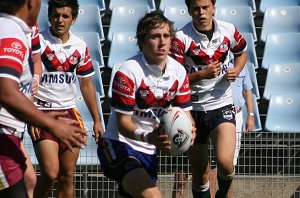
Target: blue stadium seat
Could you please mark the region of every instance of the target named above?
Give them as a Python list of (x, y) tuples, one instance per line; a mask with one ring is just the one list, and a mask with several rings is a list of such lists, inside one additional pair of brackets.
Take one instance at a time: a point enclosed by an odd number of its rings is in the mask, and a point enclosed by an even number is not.
[(28, 154), (31, 162), (34, 165), (38, 165), (38, 161), (36, 157), (32, 141), (30, 136), (29, 135), (27, 129), (24, 134), (23, 141), (23, 143)]
[(296, 63), (300, 62), (300, 33), (270, 33), (267, 37), (265, 44), (262, 62), (262, 68), (264, 69), (268, 69), (269, 65), (272, 64), (292, 63)]
[(37, 20), (39, 28), (39, 32), (41, 32), (49, 28), (50, 25), (48, 21), (48, 5), (46, 4), (42, 4), (40, 10)]
[(107, 94), (110, 99), (112, 96), (112, 85), (114, 76), (116, 72), (121, 65), (121, 63), (117, 64), (114, 64), (112, 68), (110, 80), (109, 85), (108, 94)]
[(264, 13), (267, 7), (274, 7), (291, 6), (300, 6), (300, 0), (260, 0), (259, 11), (263, 13)]
[(102, 77), (100, 69), (101, 68), (98, 62), (97, 61), (93, 61), (94, 71), (95, 69), (95, 75), (92, 76), (92, 77), (94, 83), (95, 89), (99, 95), (100, 98), (104, 98), (105, 97), (105, 93), (104, 91)]
[(255, 0), (217, 0), (216, 3), (216, 7), (217, 9), (221, 7), (234, 6), (249, 6), (251, 8), (252, 12), (256, 12), (256, 7)]
[(266, 117), (265, 128), (267, 131), (276, 132), (300, 132), (300, 124), (299, 120), (300, 116), (300, 94), (284, 94), (280, 95), (273, 95), (271, 96)]
[[(97, 145), (92, 135), (94, 134), (93, 131), (93, 120), (83, 99), (82, 97), (83, 96), (78, 94), (76, 101), (76, 106), (80, 113), (82, 117), (84, 122), (85, 128), (86, 129), (88, 134), (87, 139), (87, 146), (86, 146), (80, 151), (80, 155), (77, 162), (78, 165), (95, 165), (99, 164), (98, 158), (97, 155)], [(103, 115), (100, 98), (98, 94), (96, 94), (96, 96), (98, 104), (98, 108), (100, 113), (100, 117), (102, 121), (104, 129), (105, 129), (105, 125), (103, 117)]]
[[(253, 96), (253, 106), (254, 114), (255, 118), (254, 116), (255, 121), (254, 130), (252, 131), (260, 131), (262, 130), (262, 126), (261, 123), (259, 110), (258, 105), (258, 101), (257, 103), (256, 97), (255, 95), (251, 95)], [(243, 131), (246, 131), (246, 121), (248, 113), (247, 110), (246, 106), (245, 104), (242, 108), (244, 124), (243, 125)]]
[(168, 6), (164, 9), (163, 14), (170, 20), (174, 22), (174, 29), (177, 30), (181, 29), (181, 28), (189, 22), (193, 20), (192, 19), (188, 12), (188, 10), (185, 4), (184, 5), (180, 5)]
[(247, 62), (251, 63), (253, 64), (255, 69), (256, 69), (260, 66), (258, 66), (258, 61), (256, 52), (255, 43), (253, 39), (253, 35), (250, 33), (242, 33), (242, 34), (246, 40), (247, 42), (247, 49), (248, 57)]
[(88, 5), (96, 5), (98, 6), (100, 11), (106, 10), (105, 4), (104, 0), (77, 0), (79, 1), (79, 5), (81, 6)]
[(136, 54), (139, 53), (139, 48), (137, 44), (137, 40), (135, 36), (136, 32), (120, 32), (118, 33), (114, 33), (110, 48), (108, 60), (108, 67), (112, 68), (114, 64), (122, 63), (123, 62), (127, 59)]
[(113, 8), (108, 32), (108, 36), (107, 40), (112, 41), (113, 33), (120, 32), (135, 32), (139, 19), (145, 15), (145, 13), (150, 13), (149, 6), (143, 6), (139, 5), (139, 6), (132, 5), (130, 6), (117, 6)]
[(274, 64), (272, 64), (269, 66), (265, 84), (264, 92), (263, 97), (268, 100), (270, 99), (271, 95), (278, 94), (291, 94), (300, 93), (300, 80), (299, 76), (300, 72), (300, 62), (298, 63)]
[(252, 87), (253, 85), (252, 92), (256, 99), (260, 99), (260, 95), (259, 91), (258, 82), (257, 80), (255, 68), (253, 64), (251, 63), (246, 63), (245, 67), (249, 68), (248, 69), (249, 74), (251, 79)]
[(166, 8), (171, 7), (185, 7), (187, 9), (185, 2), (182, 0), (160, 0), (159, 9), (160, 11), (164, 12)]
[(76, 20), (75, 24), (71, 26), (71, 31), (75, 33), (78, 32), (97, 32), (99, 35), (100, 41), (101, 41), (105, 40), (104, 31), (103, 33), (102, 19), (101, 19), (99, 7), (94, 5), (84, 5), (80, 6), (78, 17)]
[[(95, 89), (99, 97), (99, 98), (103, 98), (105, 97), (105, 93), (104, 91), (102, 79), (99, 63), (96, 61), (92, 61), (95, 72), (95, 73), (92, 77), (93, 82), (95, 87)], [(81, 95), (80, 84), (78, 78), (76, 81), (77, 94)]]
[(260, 36), (261, 41), (265, 42), (268, 33), (272, 33), (293, 32), (300, 32), (300, 7), (298, 6), (289, 6), (287, 7), (267, 7), (264, 15), (262, 28), (261, 33), (261, 38)]
[(216, 8), (215, 17), (217, 19), (229, 22), (235, 25), (241, 33), (246, 33), (244, 32), (252, 33), (253, 37), (253, 39), (256, 43), (257, 40), (256, 29), (255, 30), (254, 17), (251, 8), (248, 6), (230, 6), (226, 7), (222, 7)]
[(88, 48), (91, 55), (91, 59), (94, 61), (98, 61), (100, 68), (103, 68), (104, 66), (104, 62), (102, 50), (101, 43), (99, 37), (99, 35), (95, 32), (76, 32), (74, 34), (83, 40), (84, 40), (87, 45)]
[(155, 0), (127, 0), (129, 1), (121, 0), (110, 0), (109, 7), (110, 10), (113, 10), (115, 6), (141, 6), (139, 5), (144, 6), (148, 6), (151, 12), (152, 11), (156, 10)]

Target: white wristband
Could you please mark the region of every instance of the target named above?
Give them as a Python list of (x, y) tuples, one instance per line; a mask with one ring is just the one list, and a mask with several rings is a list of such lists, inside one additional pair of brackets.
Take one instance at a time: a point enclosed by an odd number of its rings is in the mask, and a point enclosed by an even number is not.
[(148, 134), (151, 132), (147, 132), (144, 130), (139, 128), (135, 130), (134, 134), (135, 140), (144, 142), (148, 142)]

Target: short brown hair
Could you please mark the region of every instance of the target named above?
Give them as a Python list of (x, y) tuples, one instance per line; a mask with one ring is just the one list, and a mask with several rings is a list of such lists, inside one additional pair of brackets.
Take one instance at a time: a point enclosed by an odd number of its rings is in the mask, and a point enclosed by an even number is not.
[[(187, 8), (189, 8), (192, 0), (185, 0), (185, 5), (186, 3)], [(212, 4), (215, 5), (216, 1), (217, 0), (211, 0)]]

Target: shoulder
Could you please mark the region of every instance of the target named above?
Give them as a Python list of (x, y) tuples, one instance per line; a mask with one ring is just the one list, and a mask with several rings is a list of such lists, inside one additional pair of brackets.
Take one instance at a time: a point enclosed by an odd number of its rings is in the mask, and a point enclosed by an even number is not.
[(183, 73), (185, 77), (186, 72), (185, 68), (177, 61), (173, 58), (169, 56), (168, 57), (168, 65), (170, 65), (170, 69), (175, 71), (176, 75), (181, 76)]
[(128, 74), (130, 73), (134, 75), (138, 75), (142, 70), (142, 66), (143, 62), (141, 55), (136, 55), (128, 59), (122, 63), (118, 70), (122, 72), (122, 73), (126, 73)]
[(235, 25), (231, 23), (220, 20), (214, 19), (215, 23), (216, 23), (219, 30), (223, 33), (234, 33), (236, 29)]

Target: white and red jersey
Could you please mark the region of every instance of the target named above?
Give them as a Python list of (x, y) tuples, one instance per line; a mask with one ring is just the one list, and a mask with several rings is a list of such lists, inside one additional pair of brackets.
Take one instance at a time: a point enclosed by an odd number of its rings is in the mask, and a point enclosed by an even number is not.
[(218, 61), (223, 63), (220, 75), (215, 78), (209, 79), (202, 79), (195, 83), (191, 84), (193, 108), (193, 110), (204, 111), (216, 109), (229, 104), (233, 104), (230, 83), (225, 78), (226, 70), (229, 65), (229, 63), (233, 61), (229, 55), (230, 51), (235, 54), (239, 54), (246, 50), (247, 46), (246, 41), (234, 25), (226, 22), (213, 19), (214, 25), (214, 32), (211, 40), (209, 40), (205, 34), (202, 34), (197, 31), (191, 22), (178, 31), (172, 41), (172, 47), (171, 45), (170, 55), (183, 65), (186, 69), (188, 73), (196, 72), (202, 69), (214, 61)]
[(124, 114), (132, 115), (132, 118), (137, 127), (149, 132), (153, 131), (155, 125), (159, 123), (162, 115), (165, 113), (165, 109), (171, 105), (180, 107), (187, 111), (192, 109), (190, 99), (190, 89), (187, 75), (183, 67), (176, 61), (172, 58), (168, 57), (164, 73), (158, 65), (148, 65), (143, 55), (139, 54), (124, 62), (116, 73), (112, 85), (112, 100), (111, 102), (112, 110), (106, 131), (103, 137), (121, 141), (126, 143), (133, 147), (136, 150), (149, 154), (155, 154), (155, 146), (147, 143), (130, 139), (123, 136), (118, 130), (116, 118), (116, 112)]
[(32, 28), (33, 32), (32, 33), (32, 54), (35, 54), (40, 52), (40, 45), (39, 34), (38, 23), (36, 22), (34, 26)]
[(69, 32), (69, 40), (64, 44), (60, 39), (52, 35), (49, 29), (40, 33), (41, 54), (43, 69), (42, 79), (36, 96), (37, 100), (36, 104), (39, 109), (67, 109), (75, 107), (76, 89), (76, 77), (87, 77), (92, 76), (95, 72), (92, 64), (90, 55), (86, 43), (81, 39)]
[[(15, 81), (19, 83), (19, 88), (21, 92), (29, 98), (31, 97), (31, 86), (33, 71), (33, 66), (30, 55), (31, 51), (31, 36), (32, 32), (31, 28), (27, 26), (28, 25), (18, 18), (4, 13), (0, 13), (0, 78), (8, 78)], [(21, 138), (25, 129), (25, 123), (16, 119), (14, 116), (7, 112), (7, 111), (0, 103), (0, 133), (13, 134), (18, 137)]]

